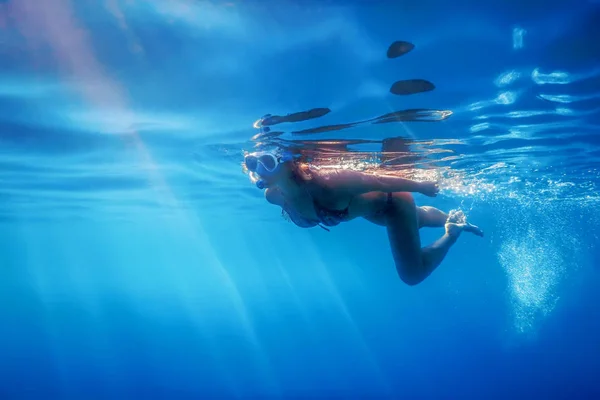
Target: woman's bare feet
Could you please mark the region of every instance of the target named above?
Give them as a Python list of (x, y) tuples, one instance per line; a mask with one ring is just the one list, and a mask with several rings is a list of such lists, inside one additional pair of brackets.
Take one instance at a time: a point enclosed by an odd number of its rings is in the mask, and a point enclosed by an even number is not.
[(484, 235), (482, 230), (478, 227), (467, 222), (464, 213), (460, 210), (451, 210), (449, 214), (447, 221), (445, 225), (446, 234), (451, 237), (458, 238), (462, 231), (470, 232), (478, 236), (483, 237)]

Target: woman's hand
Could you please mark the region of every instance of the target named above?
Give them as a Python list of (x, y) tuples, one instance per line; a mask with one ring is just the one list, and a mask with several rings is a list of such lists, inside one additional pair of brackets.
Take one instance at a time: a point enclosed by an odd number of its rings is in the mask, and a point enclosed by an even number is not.
[(436, 197), (439, 192), (439, 187), (437, 182), (420, 182), (419, 185), (419, 190), (418, 192), (429, 197)]

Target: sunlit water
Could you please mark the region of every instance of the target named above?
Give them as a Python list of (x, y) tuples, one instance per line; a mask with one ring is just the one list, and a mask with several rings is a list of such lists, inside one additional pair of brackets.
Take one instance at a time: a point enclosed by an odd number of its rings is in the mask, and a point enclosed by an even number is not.
[[(530, 398), (573, 398), (598, 396), (600, 316), (597, 309), (600, 157), (600, 9), (597, 2), (506, 2), (495, 6), (465, 2), (444, 3), (307, 1), (132, 1), (0, 0), (1, 51), (0, 100), (0, 266), (4, 275), (0, 285), (0, 398), (196, 398), (204, 396), (235, 398), (363, 397), (408, 398)], [(326, 153), (327, 163), (361, 169), (407, 156), (419, 161), (405, 174), (439, 181), (443, 191), (435, 200), (416, 195), (418, 204), (462, 210), (487, 233), (484, 239), (463, 235), (440, 268), (424, 284), (409, 288), (397, 278), (384, 230), (360, 220), (328, 231), (299, 229), (281, 218), (279, 209), (268, 205), (241, 169), (242, 155), (260, 144), (253, 123), (264, 114), (284, 115), (317, 107), (332, 110), (321, 118), (278, 126), (277, 141), (298, 146), (348, 141), (347, 153)], [(435, 121), (371, 122), (380, 115), (410, 109), (436, 109)], [(390, 94), (392, 82), (423, 78), (435, 84), (434, 90), (408, 95)], [(385, 56), (389, 45), (398, 39), (415, 44), (410, 52), (392, 60)], [(403, 138), (406, 152), (384, 153), (383, 144), (387, 138)], [(350, 127), (315, 134), (315, 127), (356, 123)], [(442, 233), (425, 229), (421, 236), (428, 244)]]

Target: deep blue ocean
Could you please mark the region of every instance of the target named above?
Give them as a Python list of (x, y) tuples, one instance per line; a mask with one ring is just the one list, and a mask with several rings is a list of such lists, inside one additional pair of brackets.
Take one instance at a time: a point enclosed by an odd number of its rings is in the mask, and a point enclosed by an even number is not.
[[(281, 0), (1, 0), (0, 17), (0, 399), (354, 399), (600, 399), (600, 1)], [(483, 239), (464, 233), (440, 267), (420, 285), (409, 287), (397, 277), (385, 230), (358, 219), (330, 230), (299, 228), (283, 219), (279, 209), (267, 203), (242, 168), (243, 152), (253, 150), (262, 136), (252, 124), (265, 114), (284, 115), (320, 107), (331, 111), (321, 118), (274, 126), (269, 138), (297, 146), (345, 142), (351, 160), (368, 159), (392, 138), (409, 141), (411, 152), (440, 181), (441, 193), (434, 199), (415, 194), (416, 204), (461, 210), (486, 232)], [(417, 109), (437, 110), (439, 120), (357, 124), (337, 129), (313, 129), (367, 121), (390, 112)], [(395, 94), (389, 90), (394, 81), (416, 79), (433, 83), (429, 90)], [(415, 45), (410, 52), (391, 59), (385, 53), (395, 40)], [(421, 230), (423, 245), (438, 239), (442, 229)]]

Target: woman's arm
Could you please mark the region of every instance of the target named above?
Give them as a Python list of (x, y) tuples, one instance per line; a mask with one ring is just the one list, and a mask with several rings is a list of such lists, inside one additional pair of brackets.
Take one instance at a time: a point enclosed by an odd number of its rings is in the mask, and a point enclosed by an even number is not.
[(370, 174), (351, 170), (338, 170), (334, 172), (324, 173), (320, 173), (319, 176), (327, 187), (334, 190), (345, 192), (350, 195), (356, 195), (371, 192), (381, 191), (382, 192), (414, 192), (423, 194), (430, 197), (435, 197), (439, 191), (438, 186), (436, 182), (420, 182), (395, 176)]

